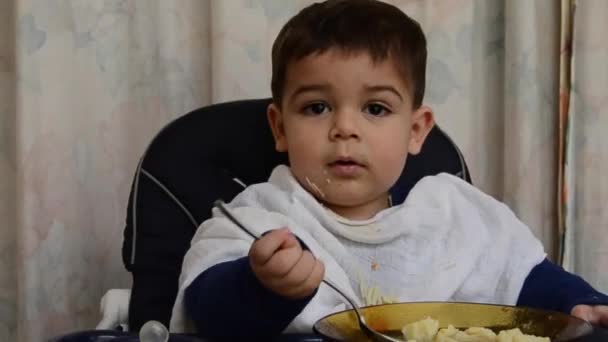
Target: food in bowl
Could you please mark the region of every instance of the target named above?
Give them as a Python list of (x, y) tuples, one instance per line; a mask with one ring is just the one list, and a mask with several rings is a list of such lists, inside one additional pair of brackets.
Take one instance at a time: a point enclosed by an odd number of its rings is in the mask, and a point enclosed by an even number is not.
[(408, 342), (550, 342), (549, 337), (541, 337), (525, 334), (518, 328), (500, 331), (497, 335), (494, 331), (489, 329), (480, 327), (472, 327), (465, 330), (458, 329), (451, 325), (446, 328), (439, 328), (439, 321), (429, 318), (428, 318), (405, 325), (402, 330), (403, 335)]

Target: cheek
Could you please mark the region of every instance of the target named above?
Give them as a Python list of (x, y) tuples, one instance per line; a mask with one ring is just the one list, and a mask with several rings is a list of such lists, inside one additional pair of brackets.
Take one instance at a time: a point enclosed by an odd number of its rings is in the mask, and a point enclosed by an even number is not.
[(289, 155), (290, 153), (290, 158), (301, 159), (313, 158), (318, 155), (321, 150), (326, 139), (324, 141), (322, 134), (323, 129), (320, 127), (316, 127), (306, 123), (302, 123), (294, 124), (292, 123), (286, 126), (286, 138)]
[(319, 135), (322, 128), (319, 124), (313, 121), (300, 118), (289, 117), (285, 120), (284, 125), (284, 131), (286, 136), (288, 140), (294, 144), (304, 144), (311, 140), (315, 140)]
[(305, 174), (309, 177), (314, 168), (320, 168), (319, 162), (322, 161), (323, 156), (321, 143), (319, 139), (304, 132), (292, 131), (288, 136), (287, 141), (288, 155), (291, 166), (295, 173)]
[(375, 161), (379, 169), (387, 179), (396, 181), (401, 174), (407, 158), (408, 150), (408, 135), (402, 131), (399, 131), (377, 137), (382, 141), (378, 143), (381, 147), (375, 149)]
[(386, 182), (390, 184), (395, 183), (401, 174), (405, 165), (406, 160), (407, 156), (407, 151), (404, 147), (404, 149), (395, 149), (391, 151), (385, 151), (381, 153), (378, 157), (378, 169), (382, 174), (382, 178), (386, 180)]
[(288, 152), (288, 156), (290, 161), (291, 167), (301, 171), (302, 172), (309, 172), (313, 169), (317, 168), (322, 169), (320, 164), (323, 160), (323, 156), (316, 144), (309, 142), (302, 142), (296, 143), (294, 142), (289, 148)]

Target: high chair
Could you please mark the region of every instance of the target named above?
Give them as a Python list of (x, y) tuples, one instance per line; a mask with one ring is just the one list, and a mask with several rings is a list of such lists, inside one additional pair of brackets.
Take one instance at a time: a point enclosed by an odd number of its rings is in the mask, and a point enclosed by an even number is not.
[[(196, 228), (210, 216), (213, 203), (218, 198), (228, 202), (248, 185), (267, 181), (272, 169), (282, 163), (288, 163), (286, 155), (275, 151), (273, 138), (266, 117), (266, 111), (271, 99), (256, 99), (221, 103), (197, 109), (175, 120), (162, 129), (152, 141), (141, 158), (135, 174), (128, 203), (122, 250), (124, 265), (132, 275), (133, 282), (131, 290), (110, 290), (102, 300), (102, 309), (106, 316), (98, 328), (109, 328), (128, 321), (129, 330), (136, 331), (148, 320), (157, 320), (168, 326), (174, 301), (178, 290), (178, 280), (182, 261)], [(401, 204), (413, 186), (423, 177), (444, 172), (452, 174), (471, 182), (466, 163), (457, 146), (439, 127), (435, 125), (424, 144), (420, 154), (409, 157), (401, 176), (390, 192), (393, 204)]]

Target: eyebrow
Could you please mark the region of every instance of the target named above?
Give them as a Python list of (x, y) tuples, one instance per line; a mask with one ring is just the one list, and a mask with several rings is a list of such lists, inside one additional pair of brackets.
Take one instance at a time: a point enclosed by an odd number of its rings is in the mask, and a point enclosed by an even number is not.
[(323, 91), (327, 91), (332, 87), (327, 83), (322, 83), (318, 84), (312, 84), (299, 86), (291, 95), (290, 97), (293, 98), (303, 93), (314, 91), (318, 91), (323, 92)]
[[(299, 86), (291, 95), (290, 97), (293, 98), (303, 93), (314, 91), (322, 92), (327, 91), (331, 89), (331, 85), (327, 83), (320, 83), (318, 84), (311, 84)], [(387, 91), (392, 93), (398, 97), (402, 103), (404, 101), (403, 97), (399, 91), (394, 87), (390, 85), (364, 85), (365, 91), (369, 93)]]
[(401, 94), (397, 89), (392, 86), (388, 85), (366, 85), (364, 86), (367, 92), (381, 92), (386, 91), (391, 92), (394, 94), (403, 102), (403, 98)]

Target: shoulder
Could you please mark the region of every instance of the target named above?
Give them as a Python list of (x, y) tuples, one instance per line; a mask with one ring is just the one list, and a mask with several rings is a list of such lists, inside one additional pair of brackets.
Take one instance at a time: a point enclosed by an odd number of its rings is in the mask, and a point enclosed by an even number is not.
[(411, 191), (406, 199), (406, 202), (417, 202), (422, 201), (430, 204), (441, 205), (445, 205), (459, 198), (468, 197), (483, 197), (485, 194), (467, 182), (455, 176), (446, 173), (442, 173), (437, 175), (427, 176), (418, 181)]
[(412, 190), (413, 191), (434, 191), (437, 193), (443, 193), (452, 191), (469, 192), (481, 192), (481, 191), (469, 183), (462, 179), (453, 175), (446, 173), (440, 173), (439, 175), (427, 176), (418, 181)]
[[(248, 230), (258, 237), (267, 231), (280, 228), (287, 226), (290, 222), (288, 217), (279, 213), (268, 210), (262, 207), (252, 206), (239, 206), (231, 204), (227, 205), (238, 221), (242, 223)], [(212, 212), (212, 217), (204, 221), (197, 230), (193, 238), (193, 242), (205, 239), (234, 239), (251, 240), (250, 236), (226, 217), (215, 207)]]
[(290, 169), (284, 165), (278, 165), (272, 172), (268, 181), (266, 182), (250, 185), (241, 192), (231, 201), (230, 205), (237, 207), (244, 206), (261, 207), (263, 208), (269, 206), (271, 202), (280, 202), (284, 201), (300, 190), (300, 186), (292, 175)]
[[(283, 227), (291, 223), (288, 215), (294, 204), (294, 194), (301, 191), (287, 166), (282, 165), (275, 168), (270, 177), (269, 181), (248, 186), (231, 201), (227, 206), (241, 222), (257, 235), (260, 235), (266, 231)], [(244, 233), (216, 209), (213, 209), (212, 217), (205, 221), (197, 231), (197, 235), (234, 238), (236, 234), (242, 237)]]
[(444, 214), (448, 216), (450, 221), (461, 220), (467, 224), (477, 222), (480, 230), (486, 230), (491, 234), (522, 234), (530, 239), (531, 233), (526, 225), (518, 219), (514, 212), (505, 204), (456, 176), (444, 173), (434, 176), (425, 177), (414, 187), (406, 200), (413, 204), (441, 209)]
[(491, 208), (498, 210), (511, 212), (506, 205), (495, 198), (462, 179), (453, 175), (446, 173), (442, 173), (437, 175), (424, 177), (416, 184), (410, 193), (413, 198), (419, 197), (432, 202), (441, 202), (455, 204), (463, 204), (467, 203), (475, 207), (488, 209)]

